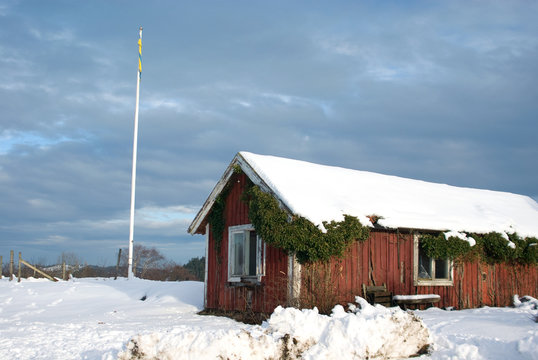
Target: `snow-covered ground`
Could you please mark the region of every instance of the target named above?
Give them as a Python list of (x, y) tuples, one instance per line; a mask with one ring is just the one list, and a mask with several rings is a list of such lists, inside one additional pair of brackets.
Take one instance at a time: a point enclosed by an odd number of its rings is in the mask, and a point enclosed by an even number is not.
[(411, 352), (424, 341), (433, 341), (432, 353), (419, 358), (428, 359), (538, 359), (538, 324), (533, 320), (538, 314), (538, 303), (527, 302), (516, 308), (486, 308), (457, 311), (446, 311), (435, 308), (414, 313), (424, 321), (418, 321), (401, 310), (378, 307), (364, 307), (354, 313), (345, 313), (341, 307), (334, 308), (332, 316), (319, 315), (315, 310), (277, 309), (269, 321), (260, 326), (247, 325), (225, 318), (195, 314), (202, 308), (203, 284), (196, 282), (158, 282), (142, 280), (89, 278), (55, 283), (46, 280), (28, 279), (21, 282), (0, 280), (0, 359), (101, 359), (132, 358), (133, 354), (158, 359), (212, 359), (220, 357), (234, 359), (270, 358), (280, 356), (283, 350), (291, 357), (302, 351), (305, 358), (343, 359), (375, 354), (394, 354), (408, 347)]

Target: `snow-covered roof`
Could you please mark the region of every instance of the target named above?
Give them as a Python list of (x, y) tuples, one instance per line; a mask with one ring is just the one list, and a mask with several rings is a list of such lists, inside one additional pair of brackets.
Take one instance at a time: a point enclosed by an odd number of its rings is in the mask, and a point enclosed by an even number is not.
[(239, 165), (249, 178), (263, 190), (272, 193), (290, 213), (301, 215), (321, 227), (323, 221), (342, 220), (344, 214), (356, 216), (364, 224), (372, 225), (368, 216), (373, 215), (379, 216), (378, 225), (390, 228), (399, 228), (464, 231), (483, 233), (494, 231), (504, 233), (516, 232), (522, 236), (531, 236), (538, 237), (538, 203), (529, 197), (505, 192), (458, 187), (369, 172), (316, 164), (308, 162), (272, 156), (260, 155), (247, 152), (240, 152), (236, 156), (189, 228), (190, 233), (198, 232), (216, 197), (231, 176), (234, 165)]

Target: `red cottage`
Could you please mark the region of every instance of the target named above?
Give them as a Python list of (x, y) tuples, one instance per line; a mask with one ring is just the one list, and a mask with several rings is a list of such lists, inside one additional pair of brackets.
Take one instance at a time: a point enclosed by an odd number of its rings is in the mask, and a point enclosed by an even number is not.
[[(437, 306), (462, 308), (510, 305), (513, 294), (538, 296), (538, 274), (536, 260), (525, 263), (510, 261), (499, 262), (483, 261), (475, 257), (465, 262), (429, 258), (419, 243), (424, 234), (445, 234), (446, 238), (454, 236), (474, 245), (475, 241), (469, 234), (486, 234), (494, 232), (506, 237), (503, 246), (516, 248), (506, 235), (516, 233), (522, 238), (527, 237), (528, 251), (536, 251), (535, 239), (538, 235), (538, 204), (529, 197), (509, 193), (458, 187), (335, 167), (276, 157), (240, 152), (234, 158), (189, 227), (190, 234), (206, 234), (206, 244), (205, 309), (271, 312), (278, 305), (331, 307), (336, 303), (351, 303), (356, 295), (363, 296), (363, 286), (383, 285), (394, 295), (436, 294), (441, 296)], [(295, 256), (267, 244), (257, 233), (249, 217), (248, 203), (244, 199), (244, 191), (253, 184), (274, 197), (290, 217), (298, 215), (308, 219), (324, 232), (323, 221), (341, 221), (345, 214), (352, 215), (371, 229), (366, 241), (352, 243), (341, 258), (332, 258), (328, 263), (300, 264)]]

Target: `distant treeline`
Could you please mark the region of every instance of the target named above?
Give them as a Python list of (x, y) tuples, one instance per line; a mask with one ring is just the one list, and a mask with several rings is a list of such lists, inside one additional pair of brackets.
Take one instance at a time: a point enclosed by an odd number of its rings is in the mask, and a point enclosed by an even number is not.
[[(165, 258), (157, 249), (143, 246), (144, 245), (135, 245), (133, 250), (133, 272), (136, 277), (150, 280), (169, 281), (184, 281), (188, 280), (197, 281), (203, 281), (205, 269), (205, 257), (196, 257), (191, 259), (184, 265), (180, 265), (172, 261)], [(61, 279), (63, 274), (63, 268), (62, 264), (65, 264), (65, 268), (68, 275), (76, 278), (89, 277), (127, 277), (127, 272), (128, 254), (127, 249), (122, 249), (120, 259), (119, 266), (100, 266), (87, 264), (74, 253), (64, 252), (59, 256), (56, 264), (50, 265), (40, 263), (40, 261), (30, 263), (50, 275)], [(38, 278), (42, 277), (41, 275), (30, 268), (23, 265), (21, 269), (21, 276), (24, 278), (33, 277)], [(2, 276), (9, 276), (9, 257), (6, 261), (4, 256), (2, 271)], [(13, 268), (15, 278), (18, 273), (18, 258), (15, 258)]]

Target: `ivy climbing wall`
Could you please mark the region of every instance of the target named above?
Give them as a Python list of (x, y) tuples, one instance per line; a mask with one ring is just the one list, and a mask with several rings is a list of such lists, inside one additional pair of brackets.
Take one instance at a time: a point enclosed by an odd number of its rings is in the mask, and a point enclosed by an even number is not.
[[(208, 275), (206, 308), (230, 311), (237, 311), (272, 312), (277, 305), (286, 303), (287, 297), (287, 275), (288, 257), (280, 250), (266, 245), (265, 264), (266, 274), (258, 286), (242, 286), (228, 282), (228, 226), (251, 224), (248, 218), (248, 204), (241, 199), (246, 188), (248, 179), (244, 173), (238, 173), (233, 175), (228, 184), (229, 188), (224, 191), (225, 196), (222, 219), (224, 223), (222, 235), (209, 231), (208, 262)], [(215, 238), (220, 238), (219, 246), (214, 246), (219, 243)]]

